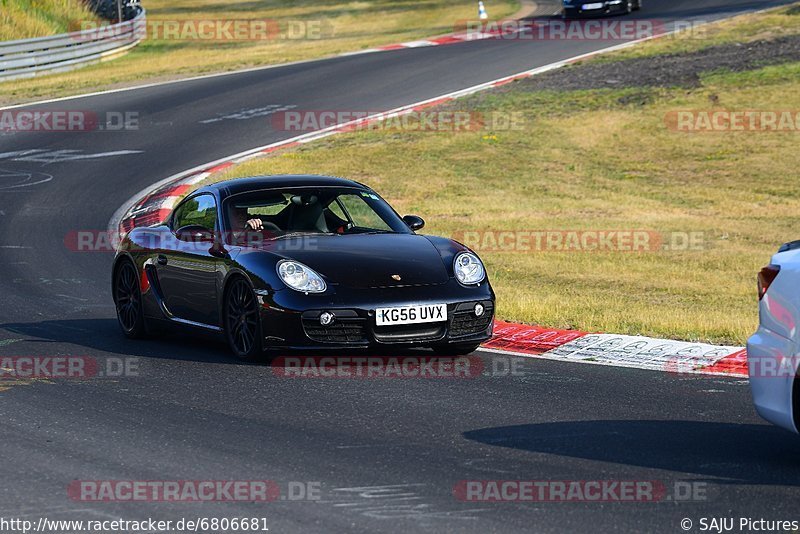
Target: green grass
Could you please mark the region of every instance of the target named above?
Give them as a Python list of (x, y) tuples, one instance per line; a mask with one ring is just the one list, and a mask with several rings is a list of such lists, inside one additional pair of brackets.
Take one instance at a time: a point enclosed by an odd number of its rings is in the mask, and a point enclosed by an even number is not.
[[(242, 20), (275, 22), (281, 30), (276, 34), (286, 38), (288, 26), (319, 29), (304, 33), (311, 38), (291, 38), (215, 41), (195, 39), (175, 39), (158, 32), (151, 32), (146, 40), (123, 58), (63, 74), (56, 74), (34, 79), (0, 84), (0, 103), (12, 103), (44, 97), (54, 97), (128, 85), (285, 62), (309, 59), (452, 32), (458, 21), (476, 18), (477, 3), (454, 0), (355, 0), (351, 1), (281, 0), (252, 2), (247, 0), (143, 0), (151, 30), (156, 24), (189, 23), (200, 20), (217, 21)], [(513, 14), (519, 7), (518, 0), (498, 0), (487, 4), (492, 17), (499, 18)], [(23, 16), (14, 12), (10, 25)], [(46, 0), (55, 3), (75, 0)], [(26, 0), (2, 0), (22, 3)]]
[[(800, 62), (738, 73), (720, 72), (703, 75), (701, 87), (694, 89), (639, 88), (615, 90), (525, 92), (520, 83), (509, 92), (476, 95), (450, 106), (471, 111), (522, 111), (527, 119), (525, 130), (444, 133), (379, 130), (344, 134), (263, 159), (249, 161), (209, 179), (216, 180), (256, 174), (317, 173), (351, 177), (373, 186), (402, 213), (420, 214), (429, 221), (424, 232), (449, 236), (479, 230), (646, 230), (659, 233), (700, 232), (703, 238), (702, 250), (631, 252), (481, 252), (498, 295), (498, 317), (555, 327), (742, 344), (758, 324), (754, 276), (783, 242), (799, 238), (800, 182), (796, 178), (800, 162), (798, 133), (686, 133), (670, 130), (664, 121), (667, 113), (678, 110), (743, 109), (800, 110)], [(796, 20), (790, 14), (744, 16), (743, 26), (758, 25), (765, 34), (776, 35)], [(685, 42), (647, 43), (663, 54), (685, 49)], [(735, 33), (734, 22), (718, 30)]]
[(84, 20), (94, 20), (93, 16), (83, 3), (78, 0), (0, 0), (0, 41), (23, 39), (46, 36), (67, 32), (75, 29), (74, 22)]

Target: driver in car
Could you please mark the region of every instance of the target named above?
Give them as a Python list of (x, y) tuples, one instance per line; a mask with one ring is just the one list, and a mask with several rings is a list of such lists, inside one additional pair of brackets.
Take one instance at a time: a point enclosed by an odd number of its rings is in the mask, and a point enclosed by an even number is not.
[(247, 208), (236, 208), (233, 212), (233, 228), (248, 230), (264, 230), (263, 221), (257, 217), (250, 218)]

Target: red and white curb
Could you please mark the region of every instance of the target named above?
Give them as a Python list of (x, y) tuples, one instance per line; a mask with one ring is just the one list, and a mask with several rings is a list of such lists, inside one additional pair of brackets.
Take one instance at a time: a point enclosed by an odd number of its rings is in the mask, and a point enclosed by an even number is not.
[(504, 354), (535, 357), (545, 359), (661, 371), (676, 374), (697, 374), (740, 377), (747, 377), (746, 351), (743, 347), (713, 345), (644, 337), (563, 330), (496, 321), (493, 338), (482, 346), (482, 350)]
[(507, 39), (511, 35), (520, 31), (498, 29), (502, 26), (502, 21), (495, 23), (495, 27), (487, 31), (475, 31), (455, 33), (438, 37), (380, 46), (355, 52), (343, 54), (346, 55), (352, 55), (411, 48), (416, 48), (436, 46), (491, 39)]
[[(747, 365), (745, 349), (738, 347), (709, 345), (643, 337), (559, 330), (497, 321), (493, 338), (483, 345), (483, 350), (505, 354), (555, 360), (663, 371), (678, 374), (696, 374), (747, 377)], [(433, 98), (246, 151), (199, 166), (167, 178), (147, 188), (130, 199), (120, 207), (109, 222), (109, 235), (122, 236), (135, 227), (155, 225), (165, 220), (179, 199), (208, 177), (241, 162), (264, 156), (276, 151), (291, 148), (333, 135), (354, 130), (362, 126), (445, 103), (454, 99), (504, 85), (598, 55), (628, 47), (669, 34), (665, 33), (613, 46), (480, 84)]]

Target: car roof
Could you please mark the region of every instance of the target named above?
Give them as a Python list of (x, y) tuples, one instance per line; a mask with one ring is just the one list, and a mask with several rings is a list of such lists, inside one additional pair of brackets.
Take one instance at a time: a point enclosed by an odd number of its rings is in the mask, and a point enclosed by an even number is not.
[(329, 187), (333, 186), (346, 187), (353, 187), (365, 190), (371, 190), (367, 186), (355, 181), (344, 178), (320, 175), (265, 175), (239, 178), (224, 181), (209, 185), (200, 189), (197, 193), (205, 192), (218, 194), (221, 198), (246, 192), (285, 187)]

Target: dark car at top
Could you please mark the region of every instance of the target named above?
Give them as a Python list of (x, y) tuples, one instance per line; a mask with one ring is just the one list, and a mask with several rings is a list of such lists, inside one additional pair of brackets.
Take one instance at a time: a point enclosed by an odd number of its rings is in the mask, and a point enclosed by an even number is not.
[(429, 347), (441, 355), (468, 354), (491, 336), (496, 300), (480, 258), (468, 248), (452, 239), (416, 234), (425, 224), (418, 216), (400, 217), (372, 188), (348, 179), (311, 175), (286, 175), (244, 178), (221, 182), (193, 192), (178, 204), (167, 219), (159, 225), (132, 229), (120, 242), (113, 266), (113, 294), (120, 326), (127, 337), (139, 338), (165, 323), (223, 333), (232, 352), (241, 359), (251, 359), (269, 350), (398, 347)]
[(594, 17), (606, 15), (621, 14), (628, 14), (642, 8), (642, 0), (562, 0), (562, 14), (563, 18), (573, 18)]

